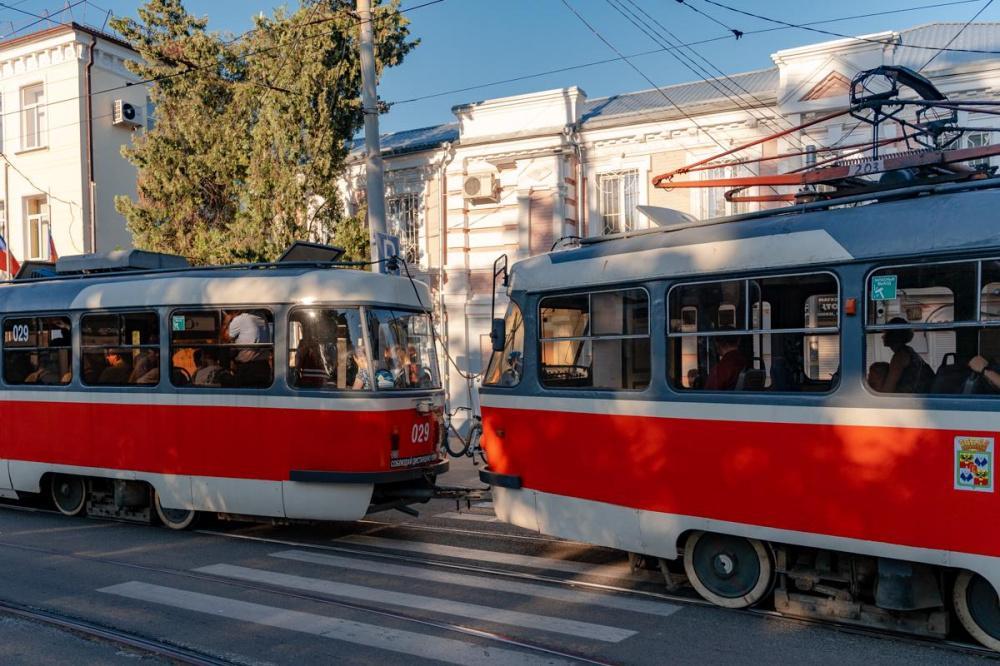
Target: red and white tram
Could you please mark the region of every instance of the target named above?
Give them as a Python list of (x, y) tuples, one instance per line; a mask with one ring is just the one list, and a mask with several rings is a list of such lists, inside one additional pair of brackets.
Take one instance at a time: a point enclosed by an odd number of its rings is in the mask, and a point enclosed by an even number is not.
[[(522, 260), (510, 269), (506, 320), (494, 323), (495, 350), (481, 389), (484, 448), (490, 465), (480, 476), (492, 486), (499, 519), (540, 532), (660, 558), (669, 570), (684, 575), (703, 597), (725, 607), (745, 607), (769, 598), (784, 612), (938, 636), (946, 636), (953, 617), (979, 642), (1000, 650), (1000, 533), (993, 521), (1000, 515), (996, 460), (1000, 423), (1000, 182), (984, 164), (976, 170), (946, 167), (867, 184), (869, 191), (836, 200), (813, 190), (796, 206), (713, 220), (675, 220), (673, 226), (580, 241), (578, 247)], [(912, 159), (942, 165), (948, 157), (923, 152)], [(867, 185), (852, 177), (850, 186), (862, 191)]]
[(172, 258), (136, 252), (109, 258), (62, 259), (54, 276), (0, 284), (0, 312), (3, 334), (0, 391), (0, 497), (15, 498), (24, 493), (49, 493), (61, 512), (145, 518), (155, 513), (168, 527), (186, 528), (199, 512), (283, 519), (355, 520), (372, 511), (426, 500), (435, 477), (448, 468), (441, 450), (443, 399), (429, 316), (424, 309), (431, 298), (427, 286), (402, 278), (320, 264), (277, 264), (215, 269), (183, 268), (133, 270), (138, 266), (170, 266)]

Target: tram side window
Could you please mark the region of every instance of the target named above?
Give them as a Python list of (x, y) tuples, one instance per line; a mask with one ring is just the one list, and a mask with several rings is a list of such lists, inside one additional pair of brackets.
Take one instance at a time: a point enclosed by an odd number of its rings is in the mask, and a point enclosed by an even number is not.
[(197, 388), (266, 388), (273, 382), (274, 336), (273, 314), (266, 309), (234, 308), (229, 309), (194, 310), (174, 311), (170, 318), (171, 344), (171, 381), (175, 386)]
[(511, 387), (519, 384), (523, 369), (524, 329), (521, 309), (515, 302), (510, 301), (505, 318), (505, 341), (503, 351), (493, 351), (491, 355), (483, 381), (484, 385)]
[(838, 379), (840, 362), (839, 315), (839, 288), (835, 277), (828, 274), (809, 274), (678, 285), (668, 295), (670, 356), (668, 365), (669, 381), (674, 388), (687, 390), (812, 392), (831, 390)]
[(1000, 395), (1000, 260), (950, 262), (881, 268), (871, 273), (867, 282), (866, 357), (867, 383), (874, 392), (892, 394)]
[(305, 389), (348, 390), (371, 390), (372, 382), (363, 341), (363, 332), (360, 314), (357, 308), (336, 309), (330, 308), (301, 308), (293, 311), (289, 316), (289, 382), (293, 387)]
[(649, 297), (643, 288), (546, 297), (540, 301), (539, 312), (541, 354), (540, 365), (542, 385), (551, 388), (587, 388), (641, 390), (649, 385), (651, 362), (649, 335)]
[(135, 385), (158, 385), (160, 380), (159, 320), (156, 312), (135, 312), (131, 313), (104, 313), (81, 316), (81, 354), (82, 360), (81, 377), (84, 384), (116, 386)]
[(66, 385), (72, 380), (71, 326), (69, 317), (27, 317), (5, 319), (3, 325), (3, 363), (4, 381), (8, 384)]
[(367, 310), (368, 335), (373, 347), (371, 357), (373, 365), (372, 379), (377, 390), (437, 389), (441, 386), (430, 316), (424, 313), (382, 308)]

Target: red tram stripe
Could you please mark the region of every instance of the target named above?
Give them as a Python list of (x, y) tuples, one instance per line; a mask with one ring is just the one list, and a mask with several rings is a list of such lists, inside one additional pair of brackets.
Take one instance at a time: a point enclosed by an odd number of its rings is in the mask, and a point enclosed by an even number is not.
[(398, 457), (403, 458), (433, 453), (436, 433), (426, 443), (414, 444), (410, 441), (412, 425), (428, 420), (411, 409), (375, 412), (240, 407), (16, 401), (0, 402), (4, 418), (0, 423), (0, 458), (37, 462), (174, 474), (285, 481), (291, 470), (354, 471), (389, 471), (392, 431), (399, 435)]
[(490, 407), (483, 406), (484, 440), (492, 470), (521, 477), (525, 488), (650, 511), (927, 548), (1000, 556), (1000, 533), (989, 520), (1000, 508), (997, 492), (973, 492), (954, 489), (955, 436), (996, 436), (983, 431), (847, 425), (754, 422), (593, 414)]

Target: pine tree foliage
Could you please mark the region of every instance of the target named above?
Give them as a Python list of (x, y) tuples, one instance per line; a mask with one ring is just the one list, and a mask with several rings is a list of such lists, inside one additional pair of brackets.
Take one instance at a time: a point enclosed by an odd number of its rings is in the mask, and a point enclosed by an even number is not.
[[(111, 26), (137, 49), (144, 62), (128, 65), (141, 79), (150, 80), (150, 96), (155, 108), (155, 125), (122, 151), (138, 170), (138, 198), (118, 197), (116, 207), (124, 216), (139, 248), (183, 254), (197, 264), (273, 260), (295, 239), (330, 240), (343, 214), (337, 183), (345, 167), (349, 141), (363, 125), (358, 29), (353, 0), (306, 0), (293, 12), (278, 8), (271, 17), (257, 16), (252, 30), (235, 39), (207, 29), (207, 19), (190, 15), (180, 0), (148, 0), (138, 11), (138, 19), (115, 18)], [(398, 12), (398, 0), (376, 3), (373, 21), (377, 74), (400, 63), (418, 41), (410, 39), (407, 20)]]
[(330, 241), (331, 244), (344, 250), (341, 260), (346, 261), (366, 262), (371, 258), (370, 241), (370, 234), (367, 222), (367, 214), (366, 209), (361, 209), (356, 215), (342, 219), (337, 223)]

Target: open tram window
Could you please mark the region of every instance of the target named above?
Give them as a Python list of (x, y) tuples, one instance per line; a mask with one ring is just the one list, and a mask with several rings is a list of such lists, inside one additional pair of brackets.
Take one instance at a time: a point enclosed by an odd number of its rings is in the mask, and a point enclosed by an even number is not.
[(541, 380), (543, 386), (554, 388), (587, 388), (641, 390), (647, 387), (650, 379), (649, 300), (647, 292), (641, 288), (547, 297), (540, 302)]
[(294, 309), (289, 316), (289, 370), (288, 381), (294, 388), (334, 390), (371, 390), (372, 384), (363, 339), (363, 333), (360, 314), (357, 308), (328, 308), (310, 307)]
[(117, 386), (136, 385), (154, 386), (160, 382), (159, 320), (156, 312), (132, 312), (128, 313), (104, 313), (81, 316), (81, 378), (84, 384)]
[(516, 386), (520, 381), (523, 370), (524, 330), (523, 318), (520, 307), (512, 300), (508, 306), (507, 312), (505, 316), (505, 342), (503, 351), (492, 351), (483, 381), (484, 385), (509, 387)]
[(175, 386), (197, 388), (266, 388), (273, 383), (274, 335), (273, 315), (269, 310), (258, 308), (225, 308), (227, 309), (181, 310), (172, 312), (170, 318), (171, 354), (171, 381)]
[(802, 392), (831, 390), (839, 377), (840, 350), (839, 329), (839, 290), (836, 278), (829, 273), (820, 273), (677, 285), (668, 295), (670, 352), (668, 367), (669, 381), (674, 388), (687, 390), (786, 391)]
[(375, 389), (382, 390), (438, 389), (441, 385), (435, 350), (435, 346), (430, 316), (425, 313), (382, 308), (368, 308), (367, 315), (369, 341), (372, 346), (371, 358), (374, 365), (372, 376)]
[(867, 384), (874, 392), (890, 394), (1000, 395), (1000, 356), (997, 348), (1000, 318), (1000, 260), (980, 261), (956, 261), (885, 267), (874, 271), (867, 279), (866, 354)]
[(4, 380), (7, 384), (66, 385), (72, 380), (72, 360), (71, 323), (68, 317), (55, 316), (49, 317), (6, 318), (3, 323), (3, 367)]

